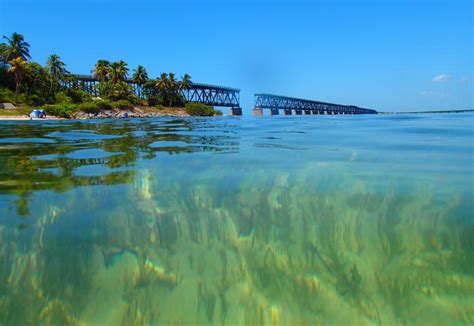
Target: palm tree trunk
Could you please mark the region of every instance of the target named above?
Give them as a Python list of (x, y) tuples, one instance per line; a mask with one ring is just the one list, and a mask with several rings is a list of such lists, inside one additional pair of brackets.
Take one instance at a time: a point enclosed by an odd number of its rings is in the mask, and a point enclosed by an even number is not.
[(19, 74), (17, 73), (15, 73), (15, 81), (16, 85), (15, 90), (15, 100), (17, 103), (14, 104), (17, 104), (18, 102), (18, 97), (20, 91), (21, 83), (21, 78)]
[(53, 86), (53, 78), (51, 78), (51, 80), (49, 94), (50, 96), (52, 94)]

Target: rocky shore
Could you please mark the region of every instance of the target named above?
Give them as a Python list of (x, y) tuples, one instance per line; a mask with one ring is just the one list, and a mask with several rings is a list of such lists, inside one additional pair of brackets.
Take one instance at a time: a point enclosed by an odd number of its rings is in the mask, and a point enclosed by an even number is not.
[(85, 119), (108, 118), (122, 118), (126, 117), (131, 118), (157, 117), (166, 116), (175, 116), (179, 117), (186, 116), (190, 116), (186, 112), (184, 108), (161, 108), (159, 109), (151, 107), (135, 107), (128, 109), (120, 109), (116, 108), (109, 110), (103, 110), (96, 114), (87, 113), (82, 111), (79, 111), (74, 114), (72, 118), (75, 119)]
[[(186, 112), (184, 108), (176, 107), (166, 107), (162, 108), (148, 107), (135, 107), (127, 109), (120, 109), (116, 108), (109, 110), (103, 110), (96, 114), (88, 113), (81, 111), (76, 112), (70, 119), (94, 119), (117, 118), (126, 118), (124, 117), (133, 118), (158, 117), (179, 117), (190, 116)], [(45, 119), (35, 118), (31, 118), (27, 115), (0, 115), (0, 120), (52, 120), (65, 119), (59, 117), (48, 115)]]

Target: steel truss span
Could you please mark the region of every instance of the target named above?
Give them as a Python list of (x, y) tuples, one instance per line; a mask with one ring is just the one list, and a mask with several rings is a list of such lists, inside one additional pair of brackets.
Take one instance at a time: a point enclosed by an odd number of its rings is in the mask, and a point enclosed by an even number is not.
[(209, 105), (216, 106), (238, 108), (240, 107), (240, 90), (238, 89), (213, 85), (201, 84), (197, 83), (193, 83), (190, 89), (184, 89), (180, 90), (180, 94), (184, 97), (187, 102), (197, 102)]
[(285, 114), (290, 114), (293, 109), (297, 115), (304, 113), (307, 114), (377, 114), (377, 110), (362, 108), (352, 105), (342, 105), (309, 100), (275, 95), (267, 94), (255, 94), (255, 107), (254, 111), (262, 111), (262, 109), (270, 109), (272, 114), (278, 114), (278, 110), (283, 110)]
[[(228, 107), (240, 110), (240, 89), (233, 88), (214, 85), (196, 83), (192, 83), (190, 89), (181, 89), (179, 92), (187, 102), (197, 102), (214, 106)], [(98, 90), (96, 86), (99, 82), (94, 76), (88, 75), (74, 75), (75, 80), (63, 82), (67, 88), (76, 88), (85, 91), (94, 96), (98, 96)], [(131, 85), (134, 92), (138, 97), (143, 98), (143, 92), (142, 85), (138, 84), (131, 80), (126, 80), (127, 83)]]

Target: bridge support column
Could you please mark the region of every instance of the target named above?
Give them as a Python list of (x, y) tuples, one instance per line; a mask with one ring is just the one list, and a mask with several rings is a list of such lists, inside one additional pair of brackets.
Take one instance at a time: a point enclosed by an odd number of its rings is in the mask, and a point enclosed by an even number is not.
[(256, 116), (262, 116), (263, 114), (263, 110), (264, 109), (260, 108), (255, 107), (252, 112), (253, 115)]
[(242, 114), (242, 108), (238, 107), (232, 107), (231, 109), (230, 107), (229, 114), (231, 116), (241, 116)]
[(279, 110), (277, 109), (271, 109), (270, 111), (270, 115), (279, 115)]
[(291, 113), (292, 110), (290, 109), (284, 109), (284, 114), (287, 115), (292, 115), (292, 111)]

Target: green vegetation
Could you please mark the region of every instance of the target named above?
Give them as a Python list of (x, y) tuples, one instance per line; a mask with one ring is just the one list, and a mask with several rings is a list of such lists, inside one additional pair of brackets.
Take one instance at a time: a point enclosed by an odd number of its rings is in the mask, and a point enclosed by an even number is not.
[(216, 110), (211, 106), (199, 103), (186, 103), (185, 106), (185, 112), (192, 116), (207, 116), (222, 115), (222, 111), (218, 110)]
[(92, 92), (86, 92), (82, 90), (75, 76), (70, 74), (65, 64), (57, 54), (50, 54), (44, 67), (36, 62), (31, 61), (30, 46), (21, 34), (14, 33), (9, 37), (3, 36), (5, 42), (0, 44), (0, 102), (9, 102), (23, 108), (38, 107), (45, 110), (47, 114), (63, 117), (70, 117), (77, 111), (96, 114), (103, 110), (114, 108), (126, 110), (141, 105), (157, 107), (167, 106), (172, 107), (186, 107), (186, 112), (192, 115), (206, 116), (223, 114), (210, 107), (199, 104), (187, 104), (179, 92), (184, 89), (189, 89), (192, 85), (191, 76), (186, 73), (179, 81), (174, 73), (162, 73), (157, 79), (150, 79), (146, 70), (143, 66), (139, 65), (133, 71), (131, 78), (138, 86), (135, 93), (130, 82), (128, 63), (122, 60), (114, 62), (102, 59), (98, 60), (91, 72), (99, 82), (94, 86), (99, 99), (93, 97)]
[(108, 102), (110, 101), (102, 101), (98, 101), (90, 102), (86, 102), (79, 104), (78, 109), (82, 111), (87, 113), (96, 114), (103, 110), (109, 110), (117, 106), (114, 106), (113, 103)]
[(112, 102), (111, 105), (113, 108), (124, 109), (129, 109), (133, 108), (133, 104), (126, 100), (117, 100), (119, 101)]
[(69, 118), (77, 111), (78, 107), (77, 105), (73, 104), (48, 104), (40, 107), (40, 109), (43, 109), (47, 115), (51, 115), (64, 118)]
[(31, 108), (29, 107), (18, 107), (14, 109), (2, 110), (0, 111), (2, 116), (10, 117), (25, 116), (29, 115), (31, 112)]
[(15, 101), (15, 93), (11, 90), (7, 88), (0, 88), (0, 103), (11, 102), (9, 103), (14, 103)]

